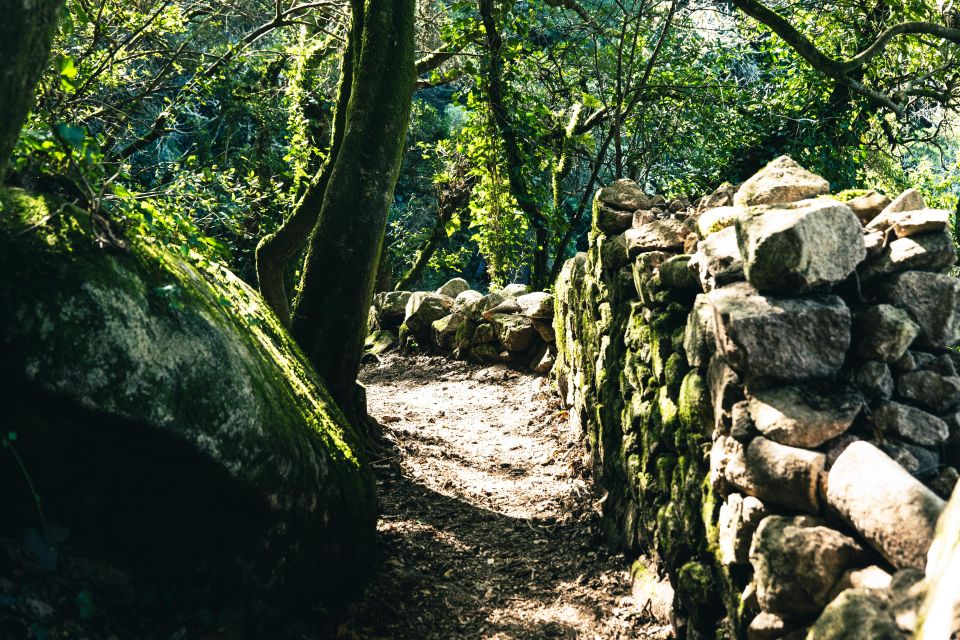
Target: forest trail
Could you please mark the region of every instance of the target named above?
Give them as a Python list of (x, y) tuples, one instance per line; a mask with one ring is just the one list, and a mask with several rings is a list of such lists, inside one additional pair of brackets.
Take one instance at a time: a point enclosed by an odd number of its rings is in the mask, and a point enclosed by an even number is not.
[(562, 638), (603, 639), (670, 637), (670, 626), (652, 614), (670, 603), (637, 601), (632, 595), (628, 561), (600, 543), (598, 510), (584, 477), (583, 452), (546, 380), (501, 367), (480, 367), (442, 358), (391, 356), (363, 370), (370, 414), (385, 426), (386, 437), (395, 443), (394, 458), (375, 462), (381, 504), (379, 569), (359, 602), (351, 607), (337, 634), (340, 639), (505, 639)]

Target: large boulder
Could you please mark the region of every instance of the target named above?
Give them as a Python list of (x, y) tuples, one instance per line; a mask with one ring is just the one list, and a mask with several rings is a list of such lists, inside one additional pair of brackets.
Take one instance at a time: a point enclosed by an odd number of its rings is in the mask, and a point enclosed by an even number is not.
[(734, 198), (733, 204), (739, 206), (749, 206), (769, 204), (789, 203), (807, 199), (829, 192), (830, 185), (826, 180), (806, 170), (788, 156), (781, 156), (771, 162), (764, 168), (741, 185)]
[(811, 296), (804, 298), (786, 298), (762, 296), (746, 284), (737, 284), (712, 291), (706, 296), (715, 313), (717, 349), (736, 370), (757, 386), (768, 385), (777, 381), (790, 382), (833, 377), (842, 367), (850, 341), (851, 312), (839, 297), (832, 295)]
[(943, 501), (875, 446), (862, 440), (851, 444), (839, 455), (829, 472), (826, 485), (826, 500), (831, 510), (837, 514), (856, 531), (894, 567), (922, 569), (933, 538), (937, 520), (944, 507)]
[[(88, 215), (67, 204), (12, 191), (0, 193), (0, 371), (5, 417), (3, 430), (17, 433), (17, 451), (43, 499), (45, 516), (70, 530), (70, 546), (88, 556), (117, 563), (137, 579), (163, 585), (215, 581), (233, 594), (268, 587), (283, 590), (285, 598), (316, 599), (340, 594), (364, 575), (373, 555), (376, 509), (373, 481), (361, 464), (359, 438), (330, 398), (319, 377), (257, 293), (225, 268), (129, 239), (127, 249), (97, 247)], [(14, 537), (36, 521), (32, 494), (9, 490), (0, 522), (0, 537)], [(0, 456), (0, 479), (6, 487), (21, 487), (22, 478), (10, 455)]]
[(834, 389), (825, 388), (821, 385), (790, 385), (755, 391), (749, 399), (749, 412), (754, 425), (767, 438), (781, 444), (811, 448), (817, 447), (829, 440), (846, 432), (862, 409), (865, 402), (861, 394), (844, 388)]
[(952, 276), (916, 271), (908, 271), (888, 277), (880, 284), (876, 292), (879, 301), (891, 304), (908, 312), (920, 328), (918, 345), (939, 349), (944, 349), (954, 345), (960, 340), (960, 280)]
[(935, 539), (932, 543), (928, 554), (925, 575), (928, 586), (926, 597), (921, 609), (920, 622), (916, 637), (921, 640), (951, 637), (951, 633), (960, 635), (960, 590), (957, 586), (957, 572), (960, 565), (960, 484), (957, 484), (949, 501), (937, 524)]
[(838, 283), (846, 279), (866, 256), (861, 224), (851, 210), (844, 204), (828, 198), (823, 198), (787, 204), (753, 207), (736, 221), (736, 231), (746, 279), (761, 291), (798, 293)]
[(863, 562), (865, 553), (861, 546), (852, 538), (830, 527), (821, 519), (808, 516), (787, 517), (770, 515), (761, 522), (754, 536), (750, 552), (750, 561), (753, 566), (759, 604), (763, 610), (775, 613), (787, 618), (805, 618), (818, 613), (828, 602), (834, 586), (849, 568)]

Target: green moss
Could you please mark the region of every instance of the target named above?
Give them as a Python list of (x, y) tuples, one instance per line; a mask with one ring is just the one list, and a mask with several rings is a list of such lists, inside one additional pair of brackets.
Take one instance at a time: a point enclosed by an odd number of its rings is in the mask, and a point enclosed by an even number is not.
[[(0, 274), (0, 341), (6, 342), (7, 370), (20, 377), (30, 371), (29, 384), (83, 400), (92, 409), (174, 434), (209, 456), (241, 482), (266, 496), (272, 508), (312, 529), (313, 547), (293, 546), (289, 537), (302, 530), (289, 528), (276, 538), (291, 543), (290, 553), (277, 549), (278, 557), (289, 557), (297, 571), (311, 571), (313, 560), (329, 563), (330, 575), (344, 571), (344, 564), (362, 563), (374, 536), (375, 500), (372, 478), (361, 466), (360, 437), (348, 423), (293, 340), (253, 290), (224, 267), (131, 239), (125, 248), (100, 248), (92, 236), (89, 214), (56, 199), (0, 189)], [(341, 559), (322, 556), (336, 547), (342, 548)]]
[(856, 198), (860, 197), (869, 193), (869, 190), (861, 189), (847, 189), (836, 194), (821, 196), (822, 197), (827, 197), (832, 198), (841, 202), (848, 202)]
[(708, 566), (699, 562), (687, 562), (680, 569), (678, 573), (678, 583), (679, 589), (684, 595), (688, 602), (699, 604), (707, 604), (713, 597), (714, 582), (712, 572)]

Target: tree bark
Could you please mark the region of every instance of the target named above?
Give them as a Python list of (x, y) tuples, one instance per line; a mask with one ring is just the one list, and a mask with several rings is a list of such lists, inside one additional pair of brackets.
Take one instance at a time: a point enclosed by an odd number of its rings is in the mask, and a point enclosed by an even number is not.
[(307, 191), (294, 208), (292, 213), (276, 232), (263, 238), (256, 249), (256, 265), (259, 289), (263, 298), (284, 324), (290, 326), (290, 297), (285, 284), (288, 265), (304, 248), (319, 218), (326, 190), (343, 137), (353, 81), (356, 36), (351, 28), (341, 60), (341, 73), (331, 132), (331, 141), (327, 157)]
[(535, 241), (530, 285), (534, 289), (542, 289), (547, 283), (547, 262), (550, 234), (546, 217), (531, 194), (524, 170), (517, 134), (510, 120), (505, 103), (505, 87), (503, 78), (502, 37), (493, 14), (493, 0), (479, 0), (479, 11), (485, 31), (487, 54), (487, 97), (494, 121), (503, 144), (508, 180), (511, 194), (529, 220), (534, 231)]
[(399, 171), (409, 118), (415, 76), (414, 45), (414, 0), (352, 0), (351, 40), (353, 44), (351, 89), (344, 120), (343, 136), (332, 164), (316, 226), (310, 241), (304, 271), (292, 319), (293, 336), (324, 379), (335, 401), (355, 421), (365, 415), (358, 403), (356, 380), (387, 217)]
[(0, 0), (0, 63), (0, 181), (4, 177), (6, 165), (15, 146), (25, 119), (33, 104), (36, 86), (47, 63), (63, 0), (36, 0), (30, 3), (19, 0)]

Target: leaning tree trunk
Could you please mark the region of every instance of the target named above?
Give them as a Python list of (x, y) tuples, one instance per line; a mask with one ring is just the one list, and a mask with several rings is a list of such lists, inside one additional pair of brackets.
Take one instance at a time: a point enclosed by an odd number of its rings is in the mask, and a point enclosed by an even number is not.
[(305, 194), (296, 204), (292, 213), (274, 233), (263, 238), (256, 248), (256, 265), (259, 289), (265, 301), (286, 326), (290, 323), (290, 299), (285, 283), (289, 263), (304, 249), (311, 232), (316, 225), (323, 203), (326, 189), (343, 136), (353, 80), (354, 38), (350, 32), (341, 60), (341, 73), (336, 104), (334, 110), (330, 146), (327, 157)]
[(0, 180), (2, 180), (7, 162), (14, 148), (24, 121), (33, 104), (35, 88), (46, 65), (63, 0), (35, 0), (29, 3), (22, 0), (0, 0), (0, 104)]
[(356, 383), (368, 315), (388, 213), (400, 167), (415, 78), (414, 41), (414, 0), (352, 0), (351, 40), (353, 44), (351, 92), (345, 115), (343, 137), (333, 162), (319, 218), (309, 245), (304, 271), (292, 319), (293, 335), (324, 379), (335, 400), (354, 420), (363, 416), (358, 410)]

